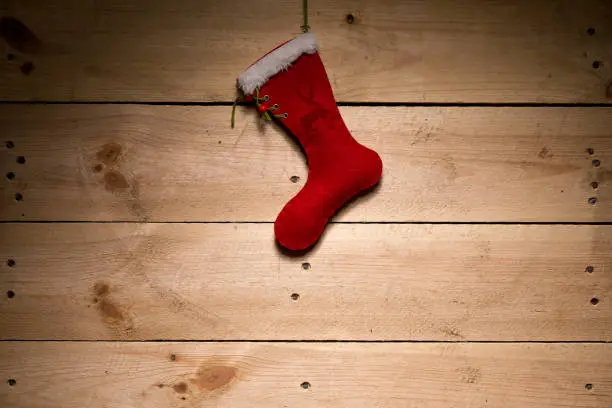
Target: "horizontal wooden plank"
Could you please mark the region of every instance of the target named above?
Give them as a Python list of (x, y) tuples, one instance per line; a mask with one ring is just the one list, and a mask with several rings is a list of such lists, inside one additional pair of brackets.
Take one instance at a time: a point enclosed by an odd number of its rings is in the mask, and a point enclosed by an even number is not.
[(0, 344), (0, 372), (4, 378), (14, 379), (13, 385), (0, 387), (0, 401), (4, 406), (17, 408), (196, 407), (381, 407), (459, 408), (464, 407), (518, 408), (605, 408), (612, 405), (612, 344), (349, 344), (189, 343), (35, 343), (5, 342)]
[(306, 340), (612, 340), (612, 226), (333, 224), (324, 237), (324, 241), (305, 257), (286, 256), (275, 247), (271, 224), (78, 224), (15, 224), (0, 224), (0, 259), (14, 261), (12, 268), (4, 263), (0, 281), (3, 292), (13, 291), (13, 298), (4, 297), (0, 303), (1, 339), (85, 339)]
[[(611, 102), (612, 50), (609, 46), (612, 39), (612, 9), (608, 0), (567, 0), (551, 2), (547, 0), (483, 1), (310, 0), (310, 23), (320, 39), (321, 50), (337, 99), (343, 101), (477, 102)], [(17, 19), (5, 21), (0, 52), (11, 55), (0, 64), (0, 97), (4, 100), (117, 101), (229, 101), (235, 98), (235, 77), (252, 62), (277, 45), (299, 33), (302, 22), (301, 2), (291, 1), (160, 0), (107, 0), (103, 2), (76, 0), (5, 0), (0, 5), (0, 15)]]
[[(2, 177), (0, 218), (6, 220), (118, 220), (163, 221), (273, 221), (283, 206), (303, 185), (307, 177), (307, 165), (298, 147), (285, 133), (269, 123), (260, 125), (252, 108), (239, 109), (236, 130), (229, 127), (230, 107), (197, 107), (109, 105), (54, 105), (50, 106), (0, 105), (0, 128), (15, 147), (0, 149), (0, 171), (15, 173), (13, 180)], [(336, 221), (504, 221), (573, 222), (612, 221), (612, 194), (610, 189), (612, 150), (612, 109), (606, 108), (425, 108), (346, 107), (341, 110), (356, 139), (381, 153), (385, 168), (380, 187), (337, 214)], [(300, 177), (296, 184), (289, 180), (295, 175)], [(594, 205), (588, 204), (591, 196), (598, 200)], [(22, 195), (22, 201), (15, 200), (16, 192)], [(26, 163), (17, 163), (19, 155)]]

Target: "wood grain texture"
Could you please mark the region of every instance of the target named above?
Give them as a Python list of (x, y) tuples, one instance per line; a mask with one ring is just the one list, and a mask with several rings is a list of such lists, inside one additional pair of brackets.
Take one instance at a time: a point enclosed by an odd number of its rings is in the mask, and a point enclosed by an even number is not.
[[(59, 105), (5, 105), (0, 107), (0, 124), (4, 137), (14, 142), (14, 149), (0, 149), (0, 171), (16, 173), (13, 180), (2, 177), (0, 218), (4, 220), (126, 220), (149, 221), (273, 221), (285, 203), (304, 185), (308, 169), (299, 148), (283, 131), (268, 123), (260, 124), (252, 108), (239, 109), (236, 130), (229, 127), (230, 107), (201, 107), (102, 105), (73, 106)], [(335, 221), (429, 221), (612, 222), (611, 170), (612, 153), (612, 110), (608, 108), (468, 108), (344, 107), (341, 111), (356, 139), (379, 152), (385, 165), (382, 182), (374, 192), (362, 197), (336, 215)], [(23, 201), (15, 201), (15, 193), (22, 193)], [(289, 181), (294, 174), (300, 177), (296, 184)], [(588, 203), (590, 196), (598, 200), (594, 206)], [(594, 167), (591, 160), (599, 160), (600, 166)], [(15, 162), (22, 155), (26, 164)]]
[[(608, 0), (571, 0), (482, 1), (310, 0), (310, 23), (320, 40), (321, 51), (335, 92), (339, 101), (462, 102), (611, 102), (612, 50), (609, 46), (612, 39), (612, 8)], [(0, 44), (2, 55), (13, 54), (15, 58), (2, 58), (0, 65), (0, 95), (3, 100), (117, 101), (229, 101), (235, 98), (235, 77), (252, 62), (277, 45), (298, 34), (302, 19), (300, 2), (291, 1), (159, 0), (107, 0), (103, 2), (76, 0), (5, 0), (0, 5), (0, 15), (13, 17), (25, 25), (33, 35), (9, 33)]]
[[(317, 344), (221, 343), (38, 343), (6, 342), (0, 344), (0, 372), (3, 378), (15, 379), (16, 385), (0, 387), (0, 401), (4, 406), (17, 408), (196, 407), (372, 407), (451, 408), (468, 407), (507, 408), (606, 408), (612, 405), (612, 344)], [(307, 389), (301, 388), (304, 381), (311, 386)], [(593, 384), (590, 390), (584, 384)]]
[[(554, 340), (612, 340), (612, 226), (474, 225), (421, 225), (333, 224), (325, 234), (322, 243), (306, 256), (286, 256), (274, 246), (272, 224), (16, 224), (1, 224), (0, 256), (4, 263), (0, 282), (3, 292), (12, 290), (16, 296), (0, 300), (1, 339), (108, 339), (156, 340), (161, 339), (230, 340)], [(12, 268), (4, 264), (7, 258), (17, 262)], [(594, 272), (584, 272), (590, 264)], [(591, 305), (594, 296), (600, 303)]]

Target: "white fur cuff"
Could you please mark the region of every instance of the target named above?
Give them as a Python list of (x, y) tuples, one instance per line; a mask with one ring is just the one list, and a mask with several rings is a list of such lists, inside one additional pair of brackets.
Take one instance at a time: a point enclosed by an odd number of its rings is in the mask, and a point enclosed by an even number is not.
[(318, 49), (315, 35), (309, 32), (301, 35), (283, 45), (265, 56), (251, 66), (238, 77), (238, 84), (245, 95), (250, 95), (259, 87), (265, 83), (273, 76), (282, 70), (286, 70), (296, 60), (304, 53), (311, 54), (315, 53)]

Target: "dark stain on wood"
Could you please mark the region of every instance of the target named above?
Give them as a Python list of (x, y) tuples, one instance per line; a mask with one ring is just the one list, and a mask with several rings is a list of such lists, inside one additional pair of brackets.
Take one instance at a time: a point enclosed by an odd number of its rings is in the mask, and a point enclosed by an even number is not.
[(551, 153), (549, 151), (546, 147), (543, 147), (538, 154), (538, 158), (539, 157), (542, 159), (551, 158), (555, 156)]
[(180, 382), (180, 383), (174, 385), (173, 388), (173, 389), (176, 393), (183, 394), (187, 393), (188, 389), (188, 385), (184, 382)]
[(97, 160), (101, 162), (93, 167), (94, 174), (102, 171), (105, 166), (110, 167), (104, 175), (105, 187), (107, 191), (118, 194), (126, 200), (126, 205), (131, 213), (141, 221), (148, 221), (148, 216), (147, 212), (140, 203), (140, 187), (138, 179), (134, 175), (129, 174), (129, 181), (124, 174), (117, 170), (120, 166), (118, 165), (122, 158), (123, 152), (123, 147), (117, 143), (111, 142), (104, 145), (96, 154)]
[(199, 370), (197, 371), (195, 379), (190, 380), (192, 384), (196, 385), (199, 389), (212, 392), (217, 390), (226, 388), (236, 377), (237, 372), (237, 368), (223, 365), (210, 365), (206, 364), (201, 366)]
[(115, 164), (119, 159), (121, 155), (122, 151), (122, 146), (116, 143), (112, 143), (105, 144), (96, 154), (97, 159), (108, 166)]
[(130, 186), (126, 179), (122, 174), (117, 171), (110, 171), (104, 174), (104, 178), (107, 191), (113, 191), (126, 189)]
[(20, 52), (28, 54), (35, 54), (40, 51), (42, 44), (41, 40), (26, 25), (16, 18), (10, 17), (2, 17), (0, 20), (0, 35), (10, 47)]
[(468, 367), (464, 367), (457, 370), (461, 373), (463, 383), (472, 384), (473, 384), (478, 382), (481, 376), (481, 374), (480, 369), (469, 366)]
[(478, 244), (478, 249), (482, 251), (482, 253), (480, 256), (481, 259), (490, 259), (491, 249), (491, 242), (489, 241), (484, 241), (480, 244)]
[(23, 74), (27, 76), (33, 71), (35, 67), (33, 63), (31, 61), (27, 61), (20, 66), (20, 69)]
[(454, 327), (445, 327), (441, 329), (441, 332), (451, 337), (458, 337), (462, 338), (463, 337), (458, 329)]
[(105, 322), (112, 323), (120, 323), (125, 321), (126, 317), (119, 307), (109, 299), (110, 289), (109, 285), (104, 282), (98, 282), (93, 286), (94, 302)]
[(612, 81), (611, 81), (607, 84), (606, 89), (606, 97), (608, 98), (612, 98)]
[(94, 285), (94, 291), (97, 296), (104, 296), (108, 294), (109, 292), (109, 285), (103, 282), (99, 282)]
[(99, 309), (106, 319), (107, 318), (113, 320), (120, 321), (124, 321), (125, 319), (123, 314), (117, 306), (104, 298), (99, 304)]
[(141, 221), (148, 221), (149, 217), (146, 209), (142, 205), (140, 199), (140, 184), (137, 178), (133, 177), (131, 181), (132, 185), (129, 192), (131, 196), (131, 202), (129, 205), (130, 212), (135, 216)]

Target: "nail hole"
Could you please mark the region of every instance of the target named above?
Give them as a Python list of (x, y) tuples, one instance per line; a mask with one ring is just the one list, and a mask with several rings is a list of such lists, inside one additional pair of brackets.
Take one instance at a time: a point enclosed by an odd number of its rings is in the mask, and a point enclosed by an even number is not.
[(14, 291), (10, 290), (8, 291), (7, 292), (7, 297), (10, 298), (14, 298), (15, 296), (15, 295)]
[(15, 200), (18, 201), (23, 201), (23, 195), (20, 193), (16, 193), (15, 196)]
[(305, 263), (302, 263), (302, 269), (305, 270), (309, 270), (311, 268), (311, 264), (307, 262), (303, 262)]
[(593, 386), (591, 383), (587, 383), (586, 385), (585, 383), (585, 389), (588, 390), (592, 390)]
[(597, 202), (597, 198), (595, 197), (591, 197), (588, 199), (588, 203), (591, 205), (595, 205)]
[(16, 265), (16, 261), (13, 259), (8, 259), (6, 263), (8, 267), (14, 267)]
[(308, 382), (303, 382), (301, 385), (301, 386), (303, 389), (307, 389), (311, 388), (311, 384)]
[(592, 182), (590, 183), (592, 184), (590, 184), (593, 189), (597, 189), (598, 187), (598, 182), (594, 181)]
[(592, 66), (594, 69), (598, 69), (602, 65), (601, 61), (593, 61)]
[(16, 380), (14, 379), (9, 379), (7, 382), (10, 387), (11, 385), (11, 387), (16, 385)]
[(6, 59), (9, 61), (13, 61), (15, 59), (15, 55), (10, 53), (6, 55)]
[(175, 354), (171, 354), (170, 356), (170, 360), (172, 361), (176, 361), (176, 357), (177, 358)]
[(13, 180), (15, 177), (15, 173), (13, 172), (9, 172), (6, 174), (6, 178), (9, 180)]
[(32, 62), (28, 61), (28, 62), (23, 63), (20, 68), (21, 72), (25, 75), (29, 75), (33, 70), (34, 69), (34, 65)]
[(591, 297), (590, 303), (593, 305), (597, 305), (599, 303), (599, 299), (597, 297), (593, 297), (592, 299)]
[(24, 156), (18, 156), (16, 160), (18, 164), (25, 164), (26, 160)]
[(299, 176), (294, 176), (296, 175), (292, 176), (291, 175), (290, 180), (291, 182), (296, 183), (300, 180)]
[(594, 149), (592, 148), (587, 148), (586, 150), (589, 155), (593, 155), (594, 153)]
[(352, 24), (356, 21), (355, 20), (354, 16), (350, 13), (346, 15), (345, 20), (347, 24)]
[(586, 31), (588, 35), (593, 36), (595, 33), (595, 29), (593, 28), (588, 28), (587, 31)]
[(590, 265), (586, 267), (585, 270), (586, 273), (593, 273), (594, 271), (594, 267)]
[(600, 160), (596, 159), (595, 158), (592, 162), (592, 165), (595, 167), (599, 167), (601, 163)]
[(10, 149), (13, 148), (14, 148), (15, 144), (14, 146), (14, 142), (10, 141), (7, 141), (6, 143), (6, 147)]
[(292, 300), (297, 301), (299, 299), (300, 295), (297, 293), (293, 293), (291, 296)]

